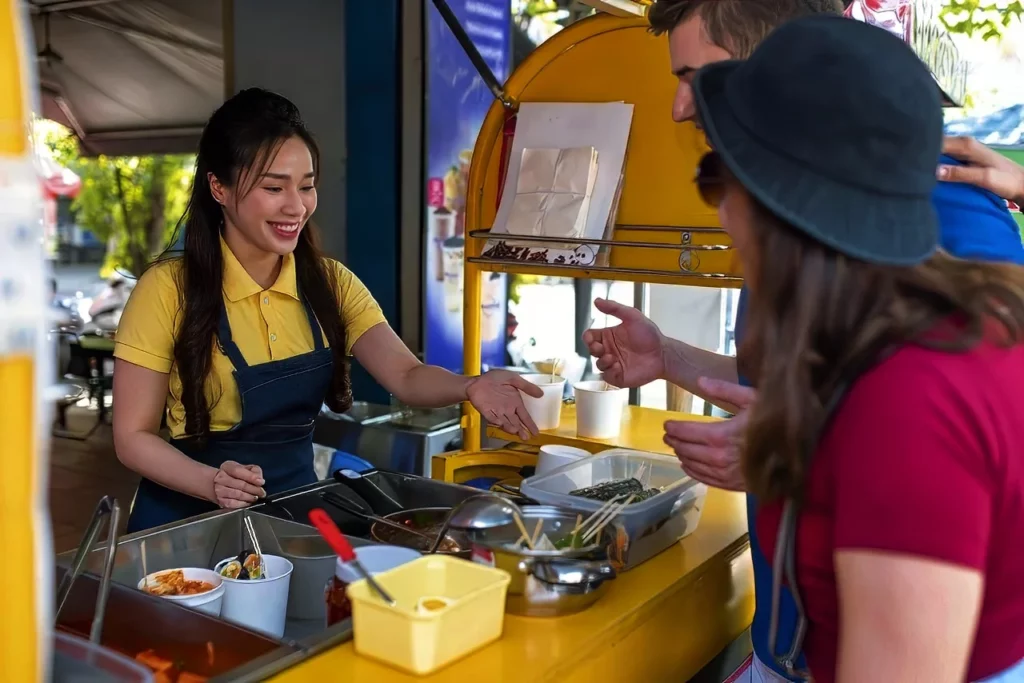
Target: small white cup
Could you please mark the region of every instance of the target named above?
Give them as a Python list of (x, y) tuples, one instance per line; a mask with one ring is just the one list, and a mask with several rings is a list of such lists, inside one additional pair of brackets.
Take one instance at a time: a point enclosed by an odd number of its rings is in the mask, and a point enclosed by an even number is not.
[(577, 435), (584, 438), (601, 439), (612, 439), (619, 435), (623, 413), (628, 401), (628, 389), (619, 389), (600, 380), (579, 382), (574, 385), (576, 405)]
[(540, 447), (535, 472), (536, 475), (542, 475), (556, 468), (590, 456), (589, 452), (582, 449), (560, 445), (546, 445)]
[(563, 377), (555, 375), (553, 382), (551, 374), (525, 374), (521, 377), (542, 389), (544, 395), (540, 398), (534, 398), (520, 391), (525, 406), (530, 416), (536, 424), (538, 429), (542, 431), (557, 429), (560, 423), (560, 418), (565, 381)]
[[(220, 617), (225, 590), (222, 578), (217, 572), (208, 569), (198, 568), (182, 568), (185, 580), (200, 580), (212, 584), (214, 588), (204, 593), (188, 595), (178, 595), (158, 596), (164, 599), (190, 607), (215, 617)], [(172, 570), (163, 570), (150, 574), (138, 583), (138, 590), (145, 590), (146, 582), (155, 583), (158, 576)]]
[[(252, 580), (240, 580), (221, 577), (226, 588), (221, 616), (225, 620), (280, 639), (284, 632), (293, 563), (282, 557), (264, 554), (263, 558), (268, 578)], [(233, 558), (228, 558), (217, 564), (218, 568)]]

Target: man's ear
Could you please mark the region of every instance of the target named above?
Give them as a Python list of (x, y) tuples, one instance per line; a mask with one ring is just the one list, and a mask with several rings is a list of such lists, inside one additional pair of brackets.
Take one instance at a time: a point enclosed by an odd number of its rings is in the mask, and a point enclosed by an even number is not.
[(223, 206), (226, 201), (226, 196), (227, 192), (224, 186), (216, 177), (212, 172), (208, 172), (207, 177), (211, 192), (212, 195), (215, 201)]

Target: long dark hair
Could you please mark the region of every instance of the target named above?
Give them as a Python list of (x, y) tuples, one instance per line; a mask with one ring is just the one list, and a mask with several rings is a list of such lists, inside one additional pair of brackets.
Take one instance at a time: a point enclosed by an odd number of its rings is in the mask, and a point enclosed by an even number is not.
[[(176, 228), (176, 236), (184, 231), (183, 253), (167, 253), (160, 259), (181, 258), (181, 267), (177, 272), (180, 311), (184, 312), (174, 345), (174, 359), (183, 388), (181, 398), (185, 411), (185, 436), (205, 439), (210, 433), (210, 414), (206, 386), (211, 369), (215, 335), (223, 303), (223, 259), (220, 236), (223, 225), (222, 209), (212, 196), (208, 173), (225, 185), (239, 190), (235, 197), (247, 194), (285, 141), (296, 136), (304, 142), (312, 155), (315, 182), (319, 181), (319, 149), (295, 105), (283, 96), (258, 88), (245, 89), (223, 103), (208, 120), (200, 140), (190, 200)], [(346, 334), (339, 303), (336, 268), (323, 256), (316, 227), (310, 221), (302, 230), (294, 253), (298, 290), (309, 301), (332, 351), (335, 372), (325, 402), (335, 412), (343, 412), (351, 406), (351, 390), (346, 352)]]
[(751, 492), (768, 500), (786, 497), (801, 498), (809, 453), (816, 447), (815, 441), (827, 418), (826, 407), (842, 383), (854, 379), (896, 345), (911, 343), (952, 352), (967, 350), (983, 339), (1006, 345), (1018, 343), (1024, 332), (1024, 269), (1018, 266), (963, 261), (941, 252), (917, 267), (884, 267), (848, 258), (798, 232), (759, 206), (754, 231), (761, 258), (752, 274), (747, 335), (739, 350), (740, 368), (754, 380), (761, 397), (751, 411), (743, 457), (745, 479)]

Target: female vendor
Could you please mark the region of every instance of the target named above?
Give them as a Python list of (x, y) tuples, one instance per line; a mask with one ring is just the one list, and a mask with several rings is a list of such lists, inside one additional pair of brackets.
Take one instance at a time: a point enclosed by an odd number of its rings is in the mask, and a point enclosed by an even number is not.
[[(721, 62), (699, 70), (693, 84), (699, 116), (713, 151), (702, 161), (697, 181), (702, 196), (714, 206), (737, 251), (752, 296), (739, 366), (758, 386), (760, 397), (750, 410), (742, 457), (746, 485), (759, 499), (756, 523), (761, 546), (773, 565), (773, 615), (769, 638), (773, 656), (794, 678), (809, 674), (816, 683), (871, 681), (985, 682), (1020, 681), (1024, 675), (1024, 553), (1024, 406), (1024, 267), (957, 260), (938, 250), (937, 222), (931, 199), (942, 142), (943, 120), (937, 84), (909, 46), (884, 30), (838, 17), (818, 16), (787, 23), (766, 38), (746, 62)], [(792, 588), (799, 616), (795, 633), (780, 632), (778, 604), (783, 585)], [(797, 669), (802, 650), (810, 672)]]
[[(130, 533), (217, 509), (244, 507), (267, 495), (315, 482), (312, 442), (313, 424), (324, 403), (338, 413), (351, 407), (348, 359), (352, 355), (378, 382), (401, 401), (415, 406), (440, 407), (468, 400), (492, 423), (526, 438), (536, 431), (518, 392), (541, 396), (540, 390), (509, 371), (493, 371), (472, 379), (420, 363), (391, 329), (370, 293), (350, 270), (321, 254), (316, 227), (309, 221), (316, 208), (319, 152), (296, 107), (284, 97), (259, 89), (246, 89), (228, 100), (212, 115), (201, 137), (189, 205), (179, 225), (184, 231), (184, 251), (179, 257), (161, 259), (141, 277), (120, 320), (115, 349), (114, 440), (119, 460), (142, 477), (127, 526)], [(172, 438), (169, 443), (159, 436), (164, 415)]]

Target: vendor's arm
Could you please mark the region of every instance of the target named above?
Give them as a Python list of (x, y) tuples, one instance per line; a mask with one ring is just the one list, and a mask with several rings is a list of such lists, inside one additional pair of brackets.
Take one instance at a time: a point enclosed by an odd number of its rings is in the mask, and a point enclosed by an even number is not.
[[(835, 457), (835, 564), (840, 618), (837, 681), (847, 683), (874, 681), (927, 681), (937, 683), (964, 681), (977, 629), (992, 526), (993, 492), (986, 443), (972, 409), (973, 397), (960, 396), (926, 353), (919, 352), (916, 358), (896, 357), (883, 370), (860, 379), (834, 423), (824, 445)], [(950, 491), (955, 491), (956, 505), (950, 505)]]
[(514, 373), (503, 371), (491, 371), (479, 377), (465, 377), (436, 366), (422, 364), (392, 329), (367, 289), (356, 276), (339, 264), (338, 268), (339, 294), (351, 355), (388, 391), (405, 404), (420, 407), (444, 407), (468, 400), (492, 423), (525, 439), (538, 430), (524, 408), (519, 390), (538, 397), (543, 395), (541, 390)]
[(177, 295), (170, 264), (162, 264), (151, 269), (140, 279), (125, 309), (118, 326), (115, 351), (113, 436), (117, 457), (129, 469), (165, 487), (227, 507), (247, 505), (263, 494), (261, 472), (236, 463), (227, 463), (219, 470), (200, 463), (188, 457), (165, 441), (159, 434), (169, 390), (169, 376), (173, 362), (174, 322), (177, 312)]
[(213, 480), (217, 470), (187, 457), (160, 437), (159, 432), (168, 389), (168, 374), (155, 371), (118, 358), (115, 362), (114, 383), (114, 412), (113, 427), (115, 450), (120, 461), (131, 470), (163, 486), (195, 497), (214, 502)]

